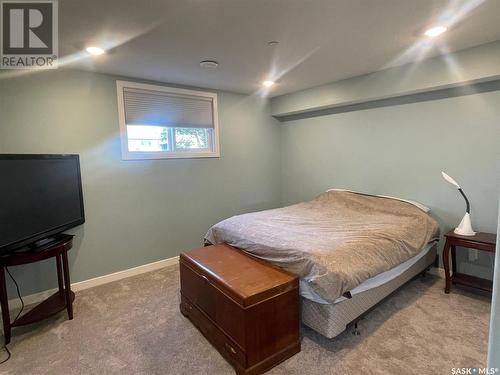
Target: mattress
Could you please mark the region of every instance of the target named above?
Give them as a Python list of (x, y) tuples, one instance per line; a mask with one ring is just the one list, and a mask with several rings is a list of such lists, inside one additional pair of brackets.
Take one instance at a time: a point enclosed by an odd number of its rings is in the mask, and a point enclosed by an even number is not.
[[(391, 269), (365, 281), (355, 288), (350, 291), (351, 296), (352, 296), (377, 287), (390, 281), (404, 273), (411, 267), (430, 252), (435, 244), (435, 242), (432, 242), (424, 247), (418, 254), (405, 262)], [(321, 304), (331, 304), (322, 298), (312, 289), (308, 283), (301, 279), (300, 282), (300, 293), (302, 297)], [(343, 296), (336, 299), (333, 303), (339, 303), (349, 298)]]
[(324, 304), (318, 303), (306, 298), (302, 298), (301, 311), (302, 309), (302, 320), (305, 325), (313, 329), (328, 338), (332, 338), (338, 335), (344, 331), (349, 323), (357, 320), (363, 314), (404, 284), (433, 264), (437, 255), (435, 243), (426, 253), (405, 271), (392, 279), (378, 286), (353, 295), (351, 299), (345, 299), (337, 303), (331, 304)]
[(338, 298), (360, 286), (364, 282), (398, 266), (418, 255), (426, 245), (439, 237), (439, 227), (436, 221), (423, 210), (411, 203), (390, 197), (373, 196), (360, 193), (341, 191), (329, 191), (321, 194), (313, 200), (277, 209), (262, 211), (235, 216), (211, 226), (204, 239), (212, 244), (226, 243), (297, 275), (311, 287), (318, 296), (333, 304)]

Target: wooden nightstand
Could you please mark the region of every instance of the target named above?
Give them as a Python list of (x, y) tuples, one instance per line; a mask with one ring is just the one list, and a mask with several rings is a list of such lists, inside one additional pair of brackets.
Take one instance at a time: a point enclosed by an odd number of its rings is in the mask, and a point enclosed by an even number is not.
[[(487, 291), (492, 291), (492, 281), (461, 273), (456, 272), (456, 246), (496, 253), (495, 252), (496, 242), (496, 234), (479, 232), (474, 236), (464, 236), (456, 234), (452, 230), (445, 235), (446, 241), (442, 254), (445, 273), (446, 278), (445, 293), (449, 293), (450, 291), (451, 284), (458, 284), (476, 288)], [(451, 249), (452, 267), (453, 272), (450, 276), (449, 261), (449, 255)]]

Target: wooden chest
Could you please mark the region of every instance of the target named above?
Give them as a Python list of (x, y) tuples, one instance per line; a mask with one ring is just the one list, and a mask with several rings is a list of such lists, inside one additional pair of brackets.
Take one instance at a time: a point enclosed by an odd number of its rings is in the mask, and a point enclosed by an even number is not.
[(299, 286), (297, 277), (245, 254), (227, 245), (216, 245), (193, 250), (180, 255), (181, 302), (180, 309), (235, 369), (237, 374), (261, 374), (300, 351), (299, 324)]

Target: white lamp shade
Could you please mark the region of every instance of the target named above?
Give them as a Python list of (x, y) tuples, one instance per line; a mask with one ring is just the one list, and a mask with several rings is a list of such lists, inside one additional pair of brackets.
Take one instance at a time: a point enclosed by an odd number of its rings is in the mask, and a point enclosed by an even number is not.
[(452, 184), (458, 188), (460, 188), (459, 184), (451, 177), (444, 172), (442, 170), (442, 177), (448, 182)]

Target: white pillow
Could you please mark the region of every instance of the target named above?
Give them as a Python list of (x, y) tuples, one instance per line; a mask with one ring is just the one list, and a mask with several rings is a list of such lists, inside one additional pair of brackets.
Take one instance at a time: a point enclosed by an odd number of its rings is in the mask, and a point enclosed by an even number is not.
[(417, 207), (427, 213), (428, 213), (432, 210), (430, 208), (418, 202), (410, 200), (400, 198), (391, 196), (381, 195), (372, 194), (361, 192), (345, 189), (337, 189), (333, 188), (331, 189), (326, 190), (329, 191), (343, 191), (357, 193), (374, 196), (392, 199), (396, 199), (397, 200), (406, 202), (411, 204)]

